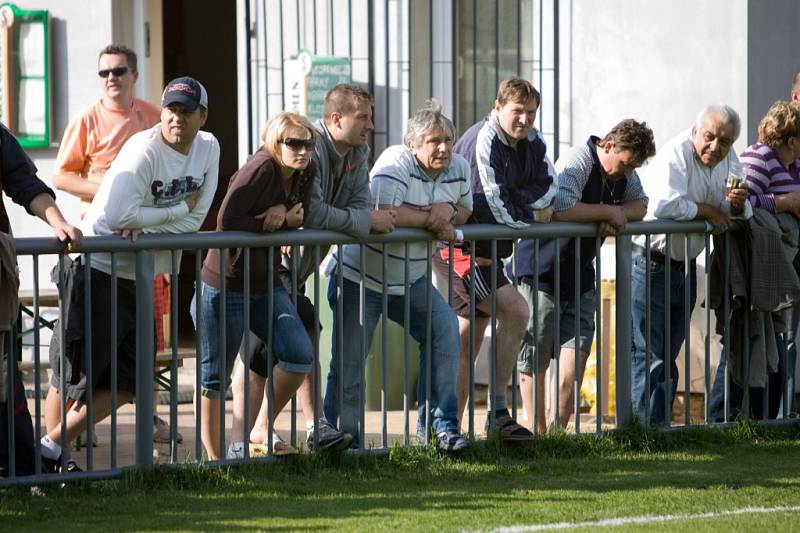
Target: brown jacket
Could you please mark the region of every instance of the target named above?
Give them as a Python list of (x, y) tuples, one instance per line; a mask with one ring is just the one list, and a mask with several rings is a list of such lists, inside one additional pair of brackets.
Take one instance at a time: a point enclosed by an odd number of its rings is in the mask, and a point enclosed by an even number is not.
[[(263, 220), (257, 217), (273, 206), (283, 204), (288, 209), (300, 202), (307, 208), (313, 181), (316, 171), (312, 161), (304, 171), (296, 171), (292, 179), (292, 188), (288, 196), (284, 189), (279, 165), (262, 147), (233, 175), (219, 211), (216, 231), (237, 231), (262, 232)], [(273, 276), (273, 287), (282, 286), (278, 273), (281, 260), (280, 250), (276, 247), (273, 251), (273, 264), (268, 265), (267, 248), (254, 248), (250, 250), (250, 286), (252, 291), (266, 291), (269, 273)], [(228, 290), (242, 291), (244, 284), (244, 250), (240, 248), (227, 248), (226, 252), (228, 264), (225, 276)], [(203, 264), (202, 281), (213, 287), (219, 288), (220, 276), (220, 249), (210, 249)]]

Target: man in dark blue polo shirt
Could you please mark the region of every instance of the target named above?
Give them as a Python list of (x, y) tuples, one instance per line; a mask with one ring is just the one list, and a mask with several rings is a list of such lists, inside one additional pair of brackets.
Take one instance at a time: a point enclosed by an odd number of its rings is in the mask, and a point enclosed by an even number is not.
[[(538, 378), (538, 419), (541, 426), (544, 420), (544, 395), (545, 373), (554, 352), (554, 319), (556, 311), (556, 293), (560, 297), (558, 301), (560, 360), (558, 411), (549, 413), (548, 421), (551, 428), (556, 417), (562, 426), (566, 425), (572, 413), (575, 375), (575, 346), (580, 350), (580, 371), (582, 375), (590, 351), (594, 334), (595, 286), (595, 238), (582, 238), (579, 245), (580, 282), (578, 307), (575, 303), (575, 245), (573, 239), (548, 239), (539, 241), (539, 264), (534, 264), (535, 240), (522, 240), (518, 248), (518, 258), (508, 268), (520, 279), (519, 290), (528, 302), (530, 313), (527, 336), (519, 355), (520, 386), (524, 405), (529, 414), (533, 412), (533, 373)], [(617, 235), (628, 221), (640, 220), (645, 216), (648, 202), (635, 169), (655, 154), (654, 135), (646, 124), (627, 119), (618, 124), (602, 139), (592, 136), (582, 145), (573, 148), (556, 162), (559, 186), (554, 203), (554, 221), (597, 222), (601, 237)], [(580, 328), (576, 340), (575, 323), (576, 310), (579, 317)], [(533, 297), (538, 300), (537, 317), (533, 313)], [(534, 276), (538, 276), (538, 293), (534, 293)], [(560, 268), (560, 282), (556, 287), (555, 272)], [(557, 245), (560, 249), (559, 265), (555, 264)]]

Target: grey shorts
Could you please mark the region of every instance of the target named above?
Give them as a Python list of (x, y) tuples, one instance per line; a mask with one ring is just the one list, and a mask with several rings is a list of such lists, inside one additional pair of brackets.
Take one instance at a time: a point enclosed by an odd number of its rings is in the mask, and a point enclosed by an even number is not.
[[(533, 311), (533, 287), (526, 283), (519, 283), (518, 289), (528, 303), (530, 316), (524, 341), (521, 346), (517, 365), (520, 372), (531, 374), (536, 370), (543, 373), (547, 368), (554, 353), (554, 327), (555, 305), (554, 296), (538, 290), (537, 299), (537, 317)], [(594, 337), (594, 319), (596, 292), (593, 288), (580, 296), (579, 343), (581, 352), (589, 354)], [(575, 307), (573, 298), (567, 301), (560, 299), (559, 328), (560, 332), (559, 343), (561, 347), (575, 349)], [(534, 362), (538, 362), (538, 366), (534, 366)]]

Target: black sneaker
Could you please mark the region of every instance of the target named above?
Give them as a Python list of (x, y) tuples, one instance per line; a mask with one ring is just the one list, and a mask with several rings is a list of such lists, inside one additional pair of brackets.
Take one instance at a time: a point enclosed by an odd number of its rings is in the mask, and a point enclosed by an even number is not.
[(437, 434), (438, 446), (440, 450), (448, 452), (456, 452), (465, 449), (469, 444), (469, 440), (465, 437), (457, 430), (455, 428), (451, 428)]
[(68, 459), (66, 466), (66, 470), (62, 467), (59, 468), (59, 472), (73, 473), (77, 472), (81, 472), (83, 471), (73, 459)]
[(352, 434), (342, 432), (333, 427), (327, 420), (320, 420), (316, 423), (318, 446), (314, 446), (314, 430), (309, 430), (307, 434), (307, 444), (310, 450), (315, 451), (339, 451), (349, 448), (353, 440)]
[(61, 468), (61, 458), (55, 459), (51, 459), (41, 454), (41, 469), (43, 474), (52, 474), (59, 473)]

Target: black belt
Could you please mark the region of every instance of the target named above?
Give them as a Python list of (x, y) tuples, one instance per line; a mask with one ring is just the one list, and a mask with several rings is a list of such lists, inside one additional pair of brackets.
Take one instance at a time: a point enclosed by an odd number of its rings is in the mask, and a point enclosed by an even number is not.
[[(650, 249), (650, 260), (656, 263), (663, 265), (669, 264), (671, 268), (684, 269), (685, 262), (673, 259), (667, 259), (664, 254), (654, 249)], [(640, 245), (633, 243), (632, 247), (634, 252), (641, 254), (643, 257), (647, 257), (647, 249)], [(693, 259), (691, 263), (695, 263)]]

